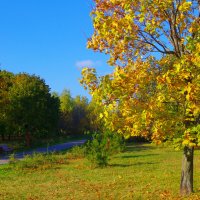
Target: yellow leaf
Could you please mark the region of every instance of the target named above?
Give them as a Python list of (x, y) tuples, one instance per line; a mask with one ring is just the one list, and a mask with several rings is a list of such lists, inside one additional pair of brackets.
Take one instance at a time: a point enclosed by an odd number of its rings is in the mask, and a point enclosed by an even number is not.
[(101, 112), (99, 117), (100, 117), (101, 120), (103, 118), (103, 114)]

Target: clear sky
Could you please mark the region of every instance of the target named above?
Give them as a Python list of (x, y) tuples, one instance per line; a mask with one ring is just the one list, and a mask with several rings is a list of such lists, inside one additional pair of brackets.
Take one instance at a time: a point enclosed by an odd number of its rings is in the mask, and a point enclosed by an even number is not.
[(70, 90), (73, 96), (80, 94), (89, 96), (80, 85), (78, 81), (80, 77), (80, 70), (83, 65), (89, 65), (97, 68), (97, 70), (101, 75), (111, 71), (111, 67), (107, 66), (105, 56), (86, 49), (87, 38), (92, 35), (92, 22), (89, 14), (92, 8), (92, 0), (0, 0), (0, 65), (1, 63), (0, 69), (4, 69), (16, 73), (25, 72), (38, 75), (43, 78), (53, 91), (61, 92), (65, 88)]

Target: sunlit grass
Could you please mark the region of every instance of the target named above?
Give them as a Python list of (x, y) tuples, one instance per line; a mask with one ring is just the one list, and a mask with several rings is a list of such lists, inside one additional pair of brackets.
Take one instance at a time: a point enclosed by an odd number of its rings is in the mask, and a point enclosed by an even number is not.
[[(9, 168), (9, 165), (1, 166), (0, 170), (0, 199), (64, 199), (80, 199), (84, 200), (109, 199), (122, 199), (126, 200), (133, 199), (182, 199), (179, 195), (179, 187), (181, 168), (181, 160), (182, 152), (177, 152), (172, 149), (145, 144), (136, 146), (132, 145), (128, 146), (126, 151), (123, 153), (115, 155), (111, 160), (109, 166), (105, 168), (92, 168), (89, 162), (85, 159), (69, 159), (67, 164), (61, 164), (55, 165), (51, 168), (43, 168), (23, 170), (17, 170)], [(195, 151), (195, 160), (194, 187), (195, 193), (186, 199), (200, 199), (200, 150)]]

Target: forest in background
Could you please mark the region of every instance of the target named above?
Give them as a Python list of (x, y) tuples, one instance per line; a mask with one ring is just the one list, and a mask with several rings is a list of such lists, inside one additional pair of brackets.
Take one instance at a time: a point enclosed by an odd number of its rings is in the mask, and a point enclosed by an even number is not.
[(31, 146), (31, 141), (34, 139), (57, 137), (61, 136), (82, 135), (87, 132), (99, 131), (102, 127), (101, 120), (97, 117), (101, 109), (95, 104), (95, 100), (89, 101), (87, 97), (79, 95), (73, 98), (69, 90), (65, 90), (60, 94), (50, 91), (50, 87), (44, 82), (46, 81), (38, 76), (25, 73), (14, 74), (3, 69), (0, 73), (0, 135), (2, 141), (18, 141), (23, 142), (27, 146)]

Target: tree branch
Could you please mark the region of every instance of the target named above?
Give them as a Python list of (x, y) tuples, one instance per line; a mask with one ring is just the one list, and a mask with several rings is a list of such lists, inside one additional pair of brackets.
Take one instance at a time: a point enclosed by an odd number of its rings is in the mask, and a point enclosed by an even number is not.
[[(153, 36), (151, 34), (141, 30), (139, 30), (140, 35), (139, 33), (139, 35), (145, 40), (140, 42), (142, 42), (146, 44), (148, 44), (154, 48), (159, 52), (165, 54), (175, 54), (175, 52), (173, 51), (167, 50), (164, 45)], [(162, 50), (148, 38), (142, 33), (145, 33), (149, 35), (155, 42), (163, 48), (163, 50)]]

